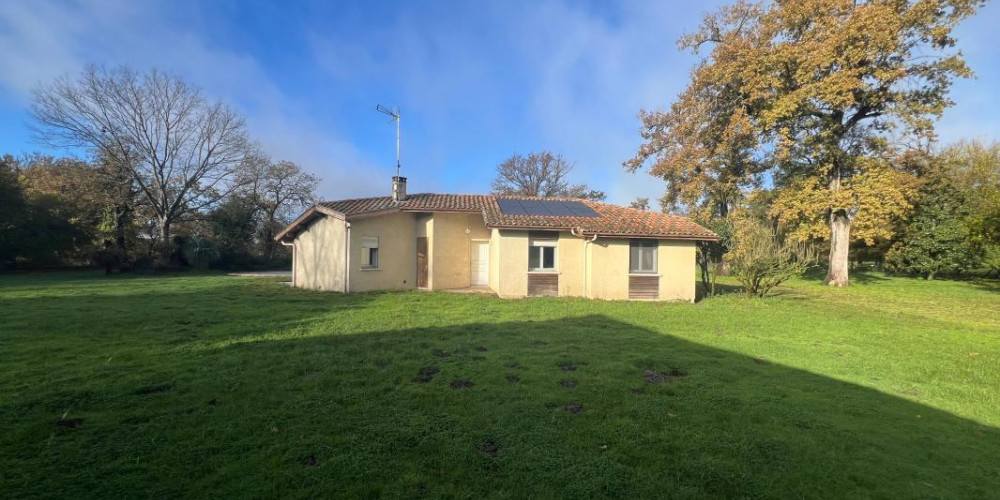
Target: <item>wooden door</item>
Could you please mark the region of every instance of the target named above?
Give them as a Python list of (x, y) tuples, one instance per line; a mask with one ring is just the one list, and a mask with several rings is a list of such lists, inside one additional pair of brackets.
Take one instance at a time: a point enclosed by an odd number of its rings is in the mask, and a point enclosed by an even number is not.
[(417, 287), (424, 288), (428, 288), (428, 275), (429, 271), (428, 266), (428, 241), (427, 237), (417, 237), (416, 247), (417, 257)]

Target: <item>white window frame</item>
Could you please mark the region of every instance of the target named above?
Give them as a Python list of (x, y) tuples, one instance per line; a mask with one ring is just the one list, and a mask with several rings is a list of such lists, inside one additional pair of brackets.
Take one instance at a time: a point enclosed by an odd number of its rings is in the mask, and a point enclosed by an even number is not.
[[(631, 239), (629, 242), (629, 274), (636, 275), (658, 275), (658, 253), (659, 241), (654, 239)], [(642, 269), (633, 269), (632, 254), (633, 247), (652, 250), (652, 270)], [(640, 256), (639, 263), (641, 264), (642, 260)]]
[[(361, 269), (366, 270), (375, 270), (379, 269), (381, 259), (381, 255), (378, 236), (363, 236), (360, 238), (361, 244), (361, 264), (362, 262)], [(372, 250), (375, 250), (374, 257), (374, 264), (372, 261)]]
[[(529, 264), (528, 272), (541, 273), (555, 273), (558, 269), (558, 239), (555, 237), (551, 238), (539, 239), (531, 238), (529, 241), (529, 256), (528, 260)], [(538, 260), (541, 265), (544, 265), (544, 248), (553, 248), (553, 267), (549, 268), (544, 267), (534, 268), (530, 267), (531, 257), (532, 252), (538, 252)]]

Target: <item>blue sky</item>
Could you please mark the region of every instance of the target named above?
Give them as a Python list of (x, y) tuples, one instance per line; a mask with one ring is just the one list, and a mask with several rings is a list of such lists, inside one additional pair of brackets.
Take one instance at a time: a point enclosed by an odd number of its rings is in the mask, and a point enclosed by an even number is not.
[[(57, 76), (76, 73), (87, 63), (164, 69), (180, 75), (240, 109), (246, 116), (252, 133), (276, 159), (292, 159), (323, 178), (319, 194), (326, 199), (387, 194), (394, 169), (394, 128), (374, 110), (376, 102), (400, 107), (403, 114), (403, 170), (412, 191), (487, 193), (498, 162), (513, 154), (549, 149), (575, 162), (574, 180), (608, 192), (611, 202), (625, 203), (639, 196), (660, 197), (664, 184), (646, 174), (627, 174), (620, 166), (639, 145), (637, 111), (664, 108), (685, 85), (695, 58), (676, 49), (675, 39), (696, 27), (704, 14), (720, 2), (673, 2), (467, 1), (347, 2), (155, 1), (116, 0), (87, 2), (0, 1), (0, 154), (45, 151), (25, 129), (32, 88)], [(944, 142), (966, 137), (1000, 140), (1000, 5), (991, 3), (959, 29), (960, 46), (979, 78), (957, 83), (952, 96), (958, 105), (947, 111), (937, 128)]]

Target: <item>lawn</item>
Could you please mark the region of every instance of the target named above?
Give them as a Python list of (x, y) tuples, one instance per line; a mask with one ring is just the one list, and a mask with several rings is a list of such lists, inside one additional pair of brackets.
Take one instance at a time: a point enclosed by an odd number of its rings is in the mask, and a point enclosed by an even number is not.
[(777, 297), (761, 300), (731, 294), (690, 305), (557, 299), (503, 300), (485, 296), (412, 292), (343, 295), (295, 290), (271, 280), (205, 275), (105, 277), (89, 273), (0, 276), (0, 497), (19, 497), (458, 497), (997, 498), (1000, 484), (1000, 282), (917, 281), (865, 273), (850, 290), (827, 289), (816, 281), (794, 282)]

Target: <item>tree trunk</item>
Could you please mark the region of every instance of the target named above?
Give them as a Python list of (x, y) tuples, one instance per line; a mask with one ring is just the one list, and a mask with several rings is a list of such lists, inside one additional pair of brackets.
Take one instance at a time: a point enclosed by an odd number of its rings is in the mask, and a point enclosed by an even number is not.
[(829, 222), (831, 235), (828, 273), (824, 283), (830, 286), (844, 287), (849, 285), (849, 256), (850, 228), (851, 222), (845, 210), (836, 210), (830, 214)]
[(128, 207), (116, 204), (113, 208), (114, 210), (114, 226), (115, 242), (118, 249), (119, 255), (123, 262), (128, 262), (127, 234), (126, 233), (130, 212)]
[(161, 217), (160, 224), (160, 240), (165, 246), (169, 244), (170, 240), (170, 230), (171, 222), (167, 219)]

